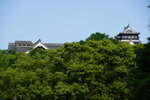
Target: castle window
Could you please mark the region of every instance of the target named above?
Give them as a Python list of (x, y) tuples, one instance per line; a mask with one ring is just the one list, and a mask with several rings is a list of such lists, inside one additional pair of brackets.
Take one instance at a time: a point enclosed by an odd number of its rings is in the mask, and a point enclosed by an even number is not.
[(128, 36), (129, 40), (131, 37), (132, 36)]

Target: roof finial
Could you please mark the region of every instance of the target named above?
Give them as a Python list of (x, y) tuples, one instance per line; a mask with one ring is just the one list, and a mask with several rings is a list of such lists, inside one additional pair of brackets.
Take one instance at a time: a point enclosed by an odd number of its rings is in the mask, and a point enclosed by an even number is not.
[(37, 42), (41, 42), (41, 38), (40, 40), (39, 38)]
[(128, 23), (128, 27), (130, 27), (130, 23)]
[(38, 41), (41, 42), (41, 41), (40, 37)]

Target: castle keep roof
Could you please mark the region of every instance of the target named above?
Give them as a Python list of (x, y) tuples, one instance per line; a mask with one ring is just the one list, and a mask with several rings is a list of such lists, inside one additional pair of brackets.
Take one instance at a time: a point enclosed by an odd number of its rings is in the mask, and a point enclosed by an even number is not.
[(124, 27), (124, 28), (123, 32), (120, 32), (120, 34), (141, 34), (139, 32), (135, 32), (130, 26), (129, 24), (128, 26)]

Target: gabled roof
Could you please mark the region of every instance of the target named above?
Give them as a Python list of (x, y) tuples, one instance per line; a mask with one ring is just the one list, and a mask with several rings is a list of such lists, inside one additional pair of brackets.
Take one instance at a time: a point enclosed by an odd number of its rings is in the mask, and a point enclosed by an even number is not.
[(37, 43), (42, 43), (40, 38), (39, 40), (35, 42), (33, 46), (39, 44)]
[(122, 33), (137, 33), (133, 30), (132, 29), (130, 26), (131, 25), (129, 25), (125, 27)]
[(138, 32), (136, 32), (131, 28), (129, 24), (127, 25), (129, 26), (124, 27), (124, 28), (123, 32), (118, 33), (120, 34), (141, 34)]
[(34, 45), (33, 43), (33, 48), (41, 47), (45, 49), (48, 49), (48, 47), (47, 47), (42, 43), (40, 39), (36, 42), (35, 43)]

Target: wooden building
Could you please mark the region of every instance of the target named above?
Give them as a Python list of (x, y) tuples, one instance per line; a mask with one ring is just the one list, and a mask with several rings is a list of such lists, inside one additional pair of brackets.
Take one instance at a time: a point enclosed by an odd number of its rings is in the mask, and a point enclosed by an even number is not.
[(65, 45), (62, 43), (42, 43), (42, 42), (39, 38), (39, 40), (34, 43), (33, 43), (30, 41), (16, 41), (13, 43), (9, 43), (8, 48), (8, 50), (15, 50), (17, 52), (21, 52), (30, 53), (28, 52), (32, 49), (38, 48), (42, 48), (46, 50), (47, 49), (56, 49), (57, 47), (61, 47)]
[(116, 36), (115, 37), (117, 40), (118, 38), (120, 42), (128, 42), (132, 45), (137, 44), (135, 43), (140, 43), (139, 39), (139, 35), (140, 33), (139, 32), (135, 32), (135, 31), (131, 29), (130, 25), (128, 25), (128, 26), (124, 28), (123, 32), (121, 32)]

